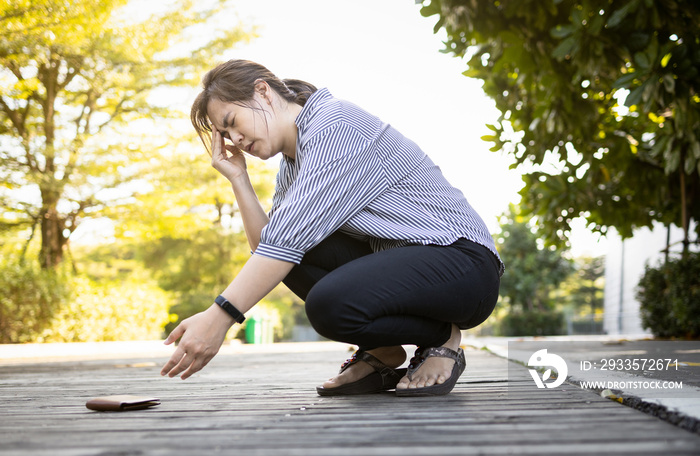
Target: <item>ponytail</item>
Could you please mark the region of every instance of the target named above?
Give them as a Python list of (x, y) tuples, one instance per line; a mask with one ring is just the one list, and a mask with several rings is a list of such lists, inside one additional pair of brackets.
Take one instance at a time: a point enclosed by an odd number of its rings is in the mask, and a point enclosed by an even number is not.
[(304, 81), (296, 79), (285, 79), (281, 82), (283, 82), (289, 91), (294, 95), (294, 99), (289, 99), (287, 100), (303, 106), (304, 106), (309, 97), (315, 92), (317, 91), (317, 88), (313, 85)]

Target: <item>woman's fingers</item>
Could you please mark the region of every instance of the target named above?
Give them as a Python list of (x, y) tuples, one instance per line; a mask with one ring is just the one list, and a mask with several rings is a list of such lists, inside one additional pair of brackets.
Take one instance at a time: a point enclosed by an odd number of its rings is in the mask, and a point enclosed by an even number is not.
[(212, 125), (212, 138), (211, 143), (212, 159), (218, 158), (223, 152), (224, 148), (224, 140), (220, 132)]
[(181, 377), (183, 380), (187, 378), (203, 368), (212, 357), (203, 352), (199, 352), (194, 348), (187, 348), (182, 342), (175, 351), (166, 365), (162, 368), (161, 375), (165, 376), (174, 377), (183, 372)]
[(183, 381), (189, 377), (199, 371), (206, 366), (213, 356), (203, 355), (194, 359), (188, 366), (186, 370), (182, 373), (181, 378)]
[(180, 342), (172, 356), (160, 372), (164, 376), (174, 377), (180, 374), (182, 379), (186, 379), (203, 368), (216, 354), (224, 341), (226, 334), (232, 323), (229, 319), (221, 319), (223, 311), (214, 303), (210, 308), (186, 319), (173, 331), (166, 341), (173, 341), (180, 337)]
[(180, 323), (168, 336), (164, 342), (165, 346), (171, 344), (177, 340), (184, 334), (185, 330), (184, 326)]
[(167, 375), (172, 378), (182, 373), (181, 379), (185, 380), (206, 366), (210, 360), (214, 357), (215, 353), (212, 353), (208, 350), (198, 350), (194, 348), (187, 349), (179, 346), (168, 362), (163, 368), (161, 372), (163, 376)]
[(175, 372), (177, 366), (182, 362), (186, 355), (185, 351), (182, 347), (178, 347), (173, 354), (167, 363), (163, 367), (161, 371), (161, 375), (163, 376), (167, 375), (171, 377), (175, 376), (179, 372)]

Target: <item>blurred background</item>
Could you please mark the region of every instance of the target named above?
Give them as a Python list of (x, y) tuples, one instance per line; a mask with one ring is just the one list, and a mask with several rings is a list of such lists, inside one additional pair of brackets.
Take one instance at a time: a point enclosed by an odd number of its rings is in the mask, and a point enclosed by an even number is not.
[[(700, 209), (700, 6), (691, 0), (511, 0), (491, 1), (461, 0), (312, 0), (104, 1), (0, 0), (0, 249), (0, 343), (109, 341), (159, 339), (185, 317), (207, 308), (250, 256), (230, 185), (210, 167), (209, 158), (189, 122), (189, 109), (204, 73), (221, 61), (239, 57), (263, 64), (281, 78), (302, 78), (374, 113), (420, 145), (484, 218), (506, 263), (499, 307), (474, 335), (639, 334), (691, 338), (700, 336), (700, 262), (696, 251)], [(298, 298), (281, 285), (250, 312), (245, 326), (231, 330), (228, 337), (250, 343), (317, 340)], [(259, 199), (269, 208), (278, 162), (247, 161)]]

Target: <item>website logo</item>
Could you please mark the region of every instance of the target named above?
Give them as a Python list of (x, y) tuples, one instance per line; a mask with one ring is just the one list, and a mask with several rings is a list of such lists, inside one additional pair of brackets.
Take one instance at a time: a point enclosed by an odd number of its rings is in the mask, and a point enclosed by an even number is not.
[[(530, 358), (528, 362), (528, 366), (542, 368), (547, 367), (541, 379), (536, 369), (528, 369), (538, 388), (554, 388), (559, 386), (564, 383), (568, 374), (568, 368), (566, 363), (563, 358), (555, 354), (547, 352), (547, 349), (542, 349), (534, 353)], [(544, 383), (552, 377), (552, 367), (557, 373), (556, 381)]]

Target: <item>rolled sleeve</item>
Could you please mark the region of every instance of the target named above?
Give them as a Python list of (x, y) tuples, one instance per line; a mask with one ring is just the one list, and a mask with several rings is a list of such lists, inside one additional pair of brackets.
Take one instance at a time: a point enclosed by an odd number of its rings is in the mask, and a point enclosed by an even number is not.
[(292, 263), (299, 264), (304, 256), (304, 251), (281, 247), (261, 242), (258, 246), (254, 253), (262, 256)]

